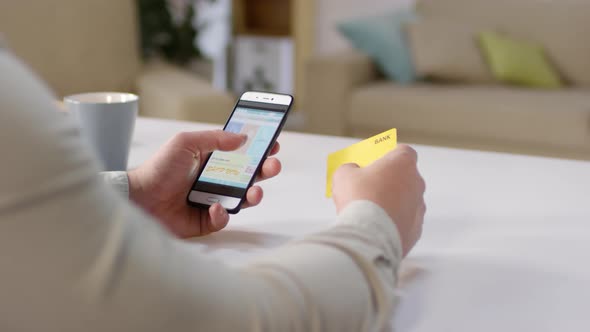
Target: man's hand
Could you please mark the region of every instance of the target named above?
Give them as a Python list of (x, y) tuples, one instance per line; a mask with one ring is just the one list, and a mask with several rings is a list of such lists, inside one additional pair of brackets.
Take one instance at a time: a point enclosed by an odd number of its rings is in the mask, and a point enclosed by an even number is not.
[(396, 149), (367, 167), (361, 168), (353, 164), (346, 164), (339, 168), (334, 175), (333, 188), (333, 197), (338, 213), (350, 203), (357, 200), (368, 200), (374, 202), (385, 210), (395, 223), (401, 238), (404, 258), (421, 236), (422, 226), (426, 208), (423, 196), (425, 189), (425, 183), (417, 169), (417, 153), (407, 145), (400, 145)]
[[(219, 131), (186, 132), (178, 134), (168, 142), (148, 161), (140, 167), (128, 173), (130, 192), (130, 199), (158, 219), (173, 233), (182, 238), (205, 235), (223, 229), (229, 221), (229, 215), (218, 202), (207, 210), (187, 206), (186, 198), (202, 164), (209, 153), (215, 150), (230, 151), (238, 149), (248, 138), (244, 135), (240, 135), (218, 130)], [(257, 180), (264, 180), (275, 176), (281, 171), (281, 164), (277, 158), (268, 158), (264, 163)], [(253, 186), (247, 191), (246, 201), (242, 207), (246, 208), (259, 204), (263, 196), (263, 190), (258, 186)], [(280, 150), (277, 142), (272, 150), (271, 155), (275, 154)]]

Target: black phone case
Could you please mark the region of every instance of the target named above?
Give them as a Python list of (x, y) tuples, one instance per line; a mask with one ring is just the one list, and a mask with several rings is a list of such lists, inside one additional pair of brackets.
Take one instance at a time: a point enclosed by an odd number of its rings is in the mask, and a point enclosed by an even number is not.
[[(277, 131), (273, 137), (261, 161), (258, 165), (256, 170), (246, 189), (245, 194), (241, 197), (240, 202), (236, 208), (229, 210), (225, 210), (230, 214), (236, 214), (240, 211), (243, 204), (246, 198), (247, 192), (255, 182), (256, 177), (259, 173), (264, 163), (271, 151), (286, 122), (291, 110), (292, 106), (294, 103), (294, 97), (291, 95), (287, 95), (291, 97), (292, 101), (285, 112), (285, 115), (282, 120), (279, 126)], [(201, 175), (205, 167), (201, 167), (195, 180), (191, 186), (191, 188), (188, 193), (186, 199), (187, 204), (191, 206), (201, 208), (208, 209), (211, 205), (193, 202), (189, 200), (190, 193)], [(238, 106), (240, 99), (238, 99), (230, 115), (223, 128), (224, 131), (232, 118), (234, 113)], [(202, 165), (206, 165), (211, 156), (211, 152), (207, 157)], [(254, 92), (264, 92), (258, 91), (251, 91)]]

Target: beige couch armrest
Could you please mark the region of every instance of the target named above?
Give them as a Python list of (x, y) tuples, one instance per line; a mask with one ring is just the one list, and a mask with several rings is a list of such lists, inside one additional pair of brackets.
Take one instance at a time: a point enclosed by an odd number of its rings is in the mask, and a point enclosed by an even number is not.
[(319, 56), (311, 59), (306, 66), (306, 98), (303, 110), (306, 114), (306, 126), (309, 132), (336, 135), (345, 135), (349, 133), (347, 122), (345, 115), (349, 109), (350, 96), (356, 88), (378, 78), (377, 72), (371, 60), (365, 55), (352, 51), (331, 55)]
[(210, 83), (194, 74), (175, 66), (159, 62), (155, 62), (146, 65), (136, 81), (137, 89), (140, 96), (140, 114), (144, 116), (213, 123), (224, 123), (233, 108), (234, 100), (233, 96), (227, 92), (218, 90), (212, 87)]

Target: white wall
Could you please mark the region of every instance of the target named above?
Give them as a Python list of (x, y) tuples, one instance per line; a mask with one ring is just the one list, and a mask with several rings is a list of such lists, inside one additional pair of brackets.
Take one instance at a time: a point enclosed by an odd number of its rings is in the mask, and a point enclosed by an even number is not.
[(232, 4), (231, 0), (220, 0), (213, 2), (201, 0), (191, 0), (196, 5), (197, 11), (197, 16), (194, 23), (197, 26), (202, 26), (197, 37), (197, 41), (199, 48), (205, 56), (211, 59), (213, 63), (213, 73), (212, 82), (213, 86), (219, 89), (224, 89), (228, 87), (227, 76), (228, 78), (227, 57), (227, 46), (231, 39), (231, 8)]
[(316, 0), (316, 16), (315, 27), (316, 33), (314, 53), (319, 54), (331, 53), (350, 47), (347, 41), (341, 37), (335, 27), (337, 23), (347, 19), (373, 15), (377, 15), (391, 11), (397, 8), (411, 5), (415, 0)]

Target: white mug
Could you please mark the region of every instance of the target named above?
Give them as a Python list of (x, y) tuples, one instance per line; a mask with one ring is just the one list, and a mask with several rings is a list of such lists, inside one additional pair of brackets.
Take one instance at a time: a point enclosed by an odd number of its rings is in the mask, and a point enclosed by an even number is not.
[(64, 98), (64, 104), (67, 110), (76, 117), (82, 134), (103, 164), (103, 171), (125, 171), (127, 167), (128, 157), (138, 109), (138, 96), (128, 93), (106, 92), (98, 92), (96, 93), (87, 93), (68, 96)]

